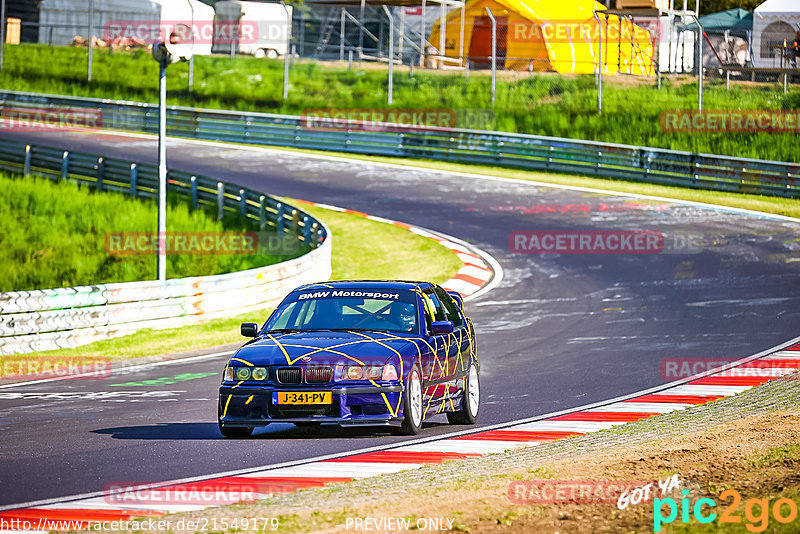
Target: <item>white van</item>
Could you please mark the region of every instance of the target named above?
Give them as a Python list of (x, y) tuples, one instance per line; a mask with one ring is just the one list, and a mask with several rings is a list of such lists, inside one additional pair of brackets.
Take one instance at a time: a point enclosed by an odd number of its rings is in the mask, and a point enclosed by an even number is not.
[(252, 55), (258, 58), (265, 57), (276, 58), (287, 53), (287, 43), (291, 29), (292, 7), (277, 3), (234, 0), (216, 2), (214, 41), (212, 51), (216, 53), (230, 53), (233, 45), (236, 53)]

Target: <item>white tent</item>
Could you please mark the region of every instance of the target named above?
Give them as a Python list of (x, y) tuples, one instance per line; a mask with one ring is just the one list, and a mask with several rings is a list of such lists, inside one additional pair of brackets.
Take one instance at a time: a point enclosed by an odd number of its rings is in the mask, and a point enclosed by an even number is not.
[(753, 53), (755, 66), (760, 68), (777, 67), (781, 66), (781, 51), (774, 47), (782, 47), (785, 41), (789, 46), (794, 39), (797, 31), (800, 30), (800, 0), (768, 0), (754, 9), (753, 30)]
[[(94, 11), (93, 28), (95, 37), (106, 40), (122, 37), (133, 38), (149, 44), (164, 39), (178, 23), (192, 28), (195, 39), (194, 54), (207, 55), (211, 53), (214, 12), (212, 7), (198, 0), (94, 0)], [(39, 42), (55, 45), (70, 45), (76, 36), (88, 37), (89, 9), (90, 0), (42, 0), (40, 4), (40, 23)]]

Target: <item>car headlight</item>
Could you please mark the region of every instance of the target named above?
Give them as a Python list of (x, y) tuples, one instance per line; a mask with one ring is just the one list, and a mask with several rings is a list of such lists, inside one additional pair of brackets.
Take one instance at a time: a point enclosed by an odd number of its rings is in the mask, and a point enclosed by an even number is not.
[(344, 369), (344, 375), (347, 379), (352, 380), (357, 380), (362, 378), (363, 374), (363, 368), (360, 366), (349, 366)]
[(367, 379), (374, 380), (380, 379), (382, 372), (382, 367), (378, 366), (369, 366), (365, 368), (365, 374)]
[(263, 367), (256, 367), (252, 369), (252, 379), (262, 381), (267, 378), (267, 369)]
[(227, 364), (224, 370), (223, 380), (226, 381), (233, 381), (234, 379), (233, 367)]
[(241, 381), (250, 379), (251, 374), (251, 370), (246, 367), (237, 367), (234, 373), (235, 379)]

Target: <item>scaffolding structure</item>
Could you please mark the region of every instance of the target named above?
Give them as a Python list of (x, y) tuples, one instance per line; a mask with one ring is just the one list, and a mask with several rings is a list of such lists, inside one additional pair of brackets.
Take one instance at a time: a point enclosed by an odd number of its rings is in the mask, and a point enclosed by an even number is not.
[[(465, 0), (306, 0), (305, 4), (316, 16), (313, 20), (321, 20), (317, 42), (312, 57), (335, 56), (337, 51), (340, 60), (351, 58), (353, 53), (361, 60), (404, 62), (404, 57), (423, 66), (434, 62), (442, 68), (446, 66), (458, 68), (464, 67), (463, 38), (465, 29), (464, 10)], [(461, 8), (460, 34), (462, 51), (459, 59), (445, 57), (446, 35), (442, 31), (438, 43), (429, 43), (430, 28), (437, 19), (444, 25), (449, 10)], [(300, 40), (305, 41), (304, 31), (308, 13), (302, 12), (300, 16)], [(394, 45), (391, 59), (383, 54), (383, 44), (388, 39)], [(384, 20), (389, 22), (387, 35)], [(371, 42), (375, 47), (368, 46)]]

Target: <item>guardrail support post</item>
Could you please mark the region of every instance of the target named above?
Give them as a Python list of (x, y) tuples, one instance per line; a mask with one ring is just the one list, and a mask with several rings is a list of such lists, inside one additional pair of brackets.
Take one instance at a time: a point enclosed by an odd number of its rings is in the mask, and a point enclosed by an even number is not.
[(276, 232), (282, 236), (285, 231), (285, 225), (284, 214), (285, 212), (283, 203), (278, 203), (277, 206)]
[(69, 160), (70, 154), (68, 151), (64, 151), (62, 155), (62, 160), (61, 179), (65, 181), (68, 177), (69, 169)]
[(131, 163), (130, 168), (130, 194), (133, 198), (137, 196), (138, 182), (138, 167), (136, 163)]
[(259, 199), (259, 229), (263, 231), (266, 227), (267, 222), (266, 219), (266, 197), (262, 194)]
[(242, 217), (245, 218), (247, 217), (247, 204), (246, 189), (239, 189), (240, 203), (240, 212)]
[(224, 216), (224, 202), (225, 198), (224, 187), (224, 182), (217, 182), (217, 209), (218, 207), (217, 216), (218, 220), (222, 220)]
[(310, 245), (310, 237), (311, 231), (308, 216), (304, 215), (302, 219), (303, 221), (303, 235), (305, 243)]
[(103, 190), (104, 168), (104, 157), (99, 157), (97, 162), (98, 168), (96, 187), (97, 191), (99, 192)]
[(190, 177), (191, 195), (191, 210), (193, 211), (197, 209), (198, 205), (198, 192), (197, 177), (193, 175)]
[(24, 176), (27, 177), (30, 175), (31, 169), (31, 145), (26, 145), (25, 149), (24, 166)]

